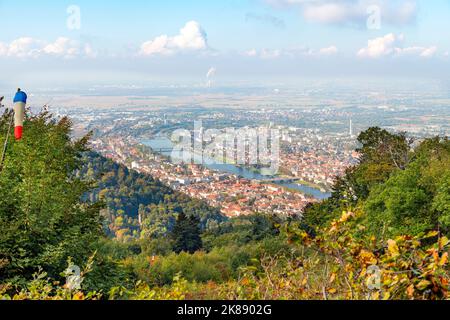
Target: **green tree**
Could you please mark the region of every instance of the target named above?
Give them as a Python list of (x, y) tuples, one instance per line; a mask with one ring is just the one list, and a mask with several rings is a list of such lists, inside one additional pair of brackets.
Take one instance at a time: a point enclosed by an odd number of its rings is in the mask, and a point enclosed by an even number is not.
[(193, 216), (187, 217), (185, 213), (183, 212), (178, 215), (176, 223), (172, 231), (171, 235), (174, 242), (173, 248), (174, 252), (179, 253), (184, 252), (193, 253), (201, 249), (203, 245), (202, 243), (200, 225), (199, 227), (200, 221), (198, 218)]
[(369, 196), (371, 190), (386, 182), (395, 172), (405, 170), (411, 159), (411, 147), (413, 140), (408, 138), (404, 133), (396, 134), (377, 127), (373, 127), (361, 133), (358, 137), (358, 142), (360, 146), (357, 150), (360, 155), (358, 164), (347, 169), (344, 175), (340, 177), (336, 177), (331, 198), (321, 202), (307, 206), (304, 211), (306, 227), (317, 228), (325, 225), (337, 217), (350, 206), (355, 206), (360, 202), (365, 201)]
[(369, 197), (363, 204), (366, 215), (366, 223), (372, 234), (382, 234), (388, 236), (407, 234), (416, 235), (431, 230), (438, 229), (448, 234), (450, 230), (450, 217), (449, 213), (450, 197), (449, 189), (450, 181), (450, 142), (446, 139), (425, 139), (414, 151), (410, 163), (406, 165), (404, 170), (398, 170), (385, 182), (371, 189)]
[[(72, 257), (75, 264), (82, 265), (95, 249), (94, 244), (102, 234), (100, 211), (102, 205), (85, 203), (80, 199), (91, 186), (74, 176), (74, 171), (81, 166), (80, 157), (87, 149), (88, 136), (76, 141), (71, 139), (71, 122), (67, 117), (57, 121), (49, 114), (44, 112), (36, 116), (29, 117), (25, 123), (23, 140), (17, 141), (10, 139), (4, 167), (0, 175), (0, 281), (11, 280), (18, 282), (29, 279), (40, 266), (51, 276), (56, 276), (65, 268), (68, 257)], [(4, 114), (0, 119), (0, 142), (3, 144), (9, 114)]]
[(355, 201), (367, 198), (371, 188), (384, 182), (388, 179), (393, 172), (405, 169), (410, 160), (410, 151), (413, 140), (407, 138), (405, 133), (394, 134), (377, 127), (373, 127), (361, 133), (358, 137), (358, 142), (362, 146), (356, 150), (360, 155), (359, 164), (355, 167), (349, 169), (344, 177), (337, 179), (334, 190), (342, 196), (349, 196), (347, 200), (351, 200)]

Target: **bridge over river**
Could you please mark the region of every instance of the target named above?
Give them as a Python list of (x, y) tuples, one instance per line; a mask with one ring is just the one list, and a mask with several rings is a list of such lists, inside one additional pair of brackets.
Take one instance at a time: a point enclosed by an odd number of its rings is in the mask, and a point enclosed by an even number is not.
[[(259, 181), (261, 183), (267, 183), (279, 185), (298, 190), (302, 192), (313, 196), (318, 199), (324, 199), (329, 198), (330, 194), (309, 186), (297, 183), (298, 179), (290, 177), (282, 177), (268, 176), (252, 171), (240, 166), (224, 163), (218, 163), (213, 159), (194, 153), (191, 157), (199, 164), (203, 164), (210, 169), (239, 176), (249, 180)], [(142, 143), (150, 147), (156, 153), (166, 156), (172, 156), (172, 160), (176, 159), (183, 160), (180, 153), (184, 150), (173, 148), (173, 143), (168, 139), (163, 137), (159, 137), (151, 140), (143, 140)], [(189, 157), (190, 153), (188, 151), (187, 156)]]
[(293, 183), (297, 182), (298, 178), (291, 178), (285, 177), (287, 178), (272, 178), (262, 179), (258, 179), (259, 182), (264, 183), (281, 184), (289, 183)]

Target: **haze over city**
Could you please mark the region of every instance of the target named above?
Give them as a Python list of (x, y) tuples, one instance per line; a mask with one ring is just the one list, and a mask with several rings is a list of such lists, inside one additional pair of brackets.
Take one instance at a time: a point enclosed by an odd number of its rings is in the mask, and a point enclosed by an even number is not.
[[(191, 84), (208, 83), (218, 85), (239, 81), (254, 83), (284, 81), (301, 78), (372, 77), (398, 77), (433, 78), (448, 84), (450, 40), (446, 35), (450, 23), (447, 18), (450, 11), (449, 1), (396, 0), (296, 1), (279, 0), (177, 1), (152, 2), (144, 1), (131, 1), (126, 4), (120, 1), (97, 2), (81, 1), (47, 1), (0, 1), (0, 67), (1, 71), (0, 87), (11, 88), (12, 84), (16, 85), (52, 88), (98, 85), (148, 85), (162, 83), (177, 84), (187, 82)], [(16, 16), (19, 12), (21, 23), (17, 23)]]
[[(450, 298), (450, 0), (274, 0), (62, 1), (0, 0), (0, 302), (4, 300), (202, 300), (206, 302), (144, 306), (144, 314), (162, 307), (167, 315), (213, 318), (219, 315), (209, 300), (230, 300), (221, 316), (272, 316), (286, 309), (272, 304), (272, 300), (441, 300)], [(307, 305), (284, 304), (299, 314)]]

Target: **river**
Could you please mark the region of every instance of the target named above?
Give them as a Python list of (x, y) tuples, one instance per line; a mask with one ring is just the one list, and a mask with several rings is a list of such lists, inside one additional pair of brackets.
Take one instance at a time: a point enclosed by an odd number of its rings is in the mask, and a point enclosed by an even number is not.
[[(216, 171), (233, 174), (250, 180), (266, 180), (274, 177), (264, 175), (242, 167), (231, 164), (218, 163), (214, 160), (210, 158), (199, 156), (201, 155), (194, 154), (194, 160), (198, 163), (204, 163), (203, 165), (208, 168)], [(158, 137), (154, 139), (140, 141), (145, 145), (165, 156), (171, 157), (175, 157), (175, 159), (181, 159), (176, 152), (172, 155), (173, 143), (168, 138), (162, 137)], [(305, 185), (293, 183), (276, 183), (279, 185), (288, 188), (297, 190), (301, 192), (312, 196), (317, 199), (322, 200), (330, 197), (331, 193), (322, 192), (321, 190)], [(163, 148), (164, 152), (158, 152)]]

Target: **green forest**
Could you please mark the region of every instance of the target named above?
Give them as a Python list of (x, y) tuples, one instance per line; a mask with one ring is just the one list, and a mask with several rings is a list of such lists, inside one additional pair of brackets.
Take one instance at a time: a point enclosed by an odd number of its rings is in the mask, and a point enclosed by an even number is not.
[[(0, 299), (29, 300), (137, 300), (206, 299), (447, 299), (450, 276), (449, 254), (450, 246), (450, 145), (448, 138), (438, 137), (417, 141), (401, 133), (392, 133), (380, 128), (370, 128), (358, 136), (360, 159), (358, 164), (348, 169), (345, 175), (336, 179), (331, 198), (308, 206), (301, 217), (285, 217), (258, 214), (230, 219), (223, 217), (217, 209), (173, 191), (151, 177), (136, 172), (105, 158), (89, 149), (90, 134), (76, 141), (72, 137), (72, 121), (66, 117), (58, 120), (46, 111), (26, 118), (23, 141), (9, 141), (4, 164), (0, 173)], [(10, 113), (4, 113), (0, 119), (0, 144), (4, 144)]]
[(200, 224), (202, 231), (215, 226), (225, 220), (218, 209), (210, 207), (203, 202), (193, 199), (173, 190), (159, 182), (154, 180), (151, 176), (138, 173), (101, 156), (91, 151), (83, 154), (82, 161), (83, 165), (76, 173), (77, 178), (90, 183), (94, 188), (84, 195), (83, 199), (90, 203), (102, 203), (106, 206), (101, 215), (105, 218), (105, 229), (109, 236), (125, 242), (141, 238), (154, 239), (166, 236), (174, 226), (178, 213), (183, 213), (189, 216), (194, 216), (200, 219)]

